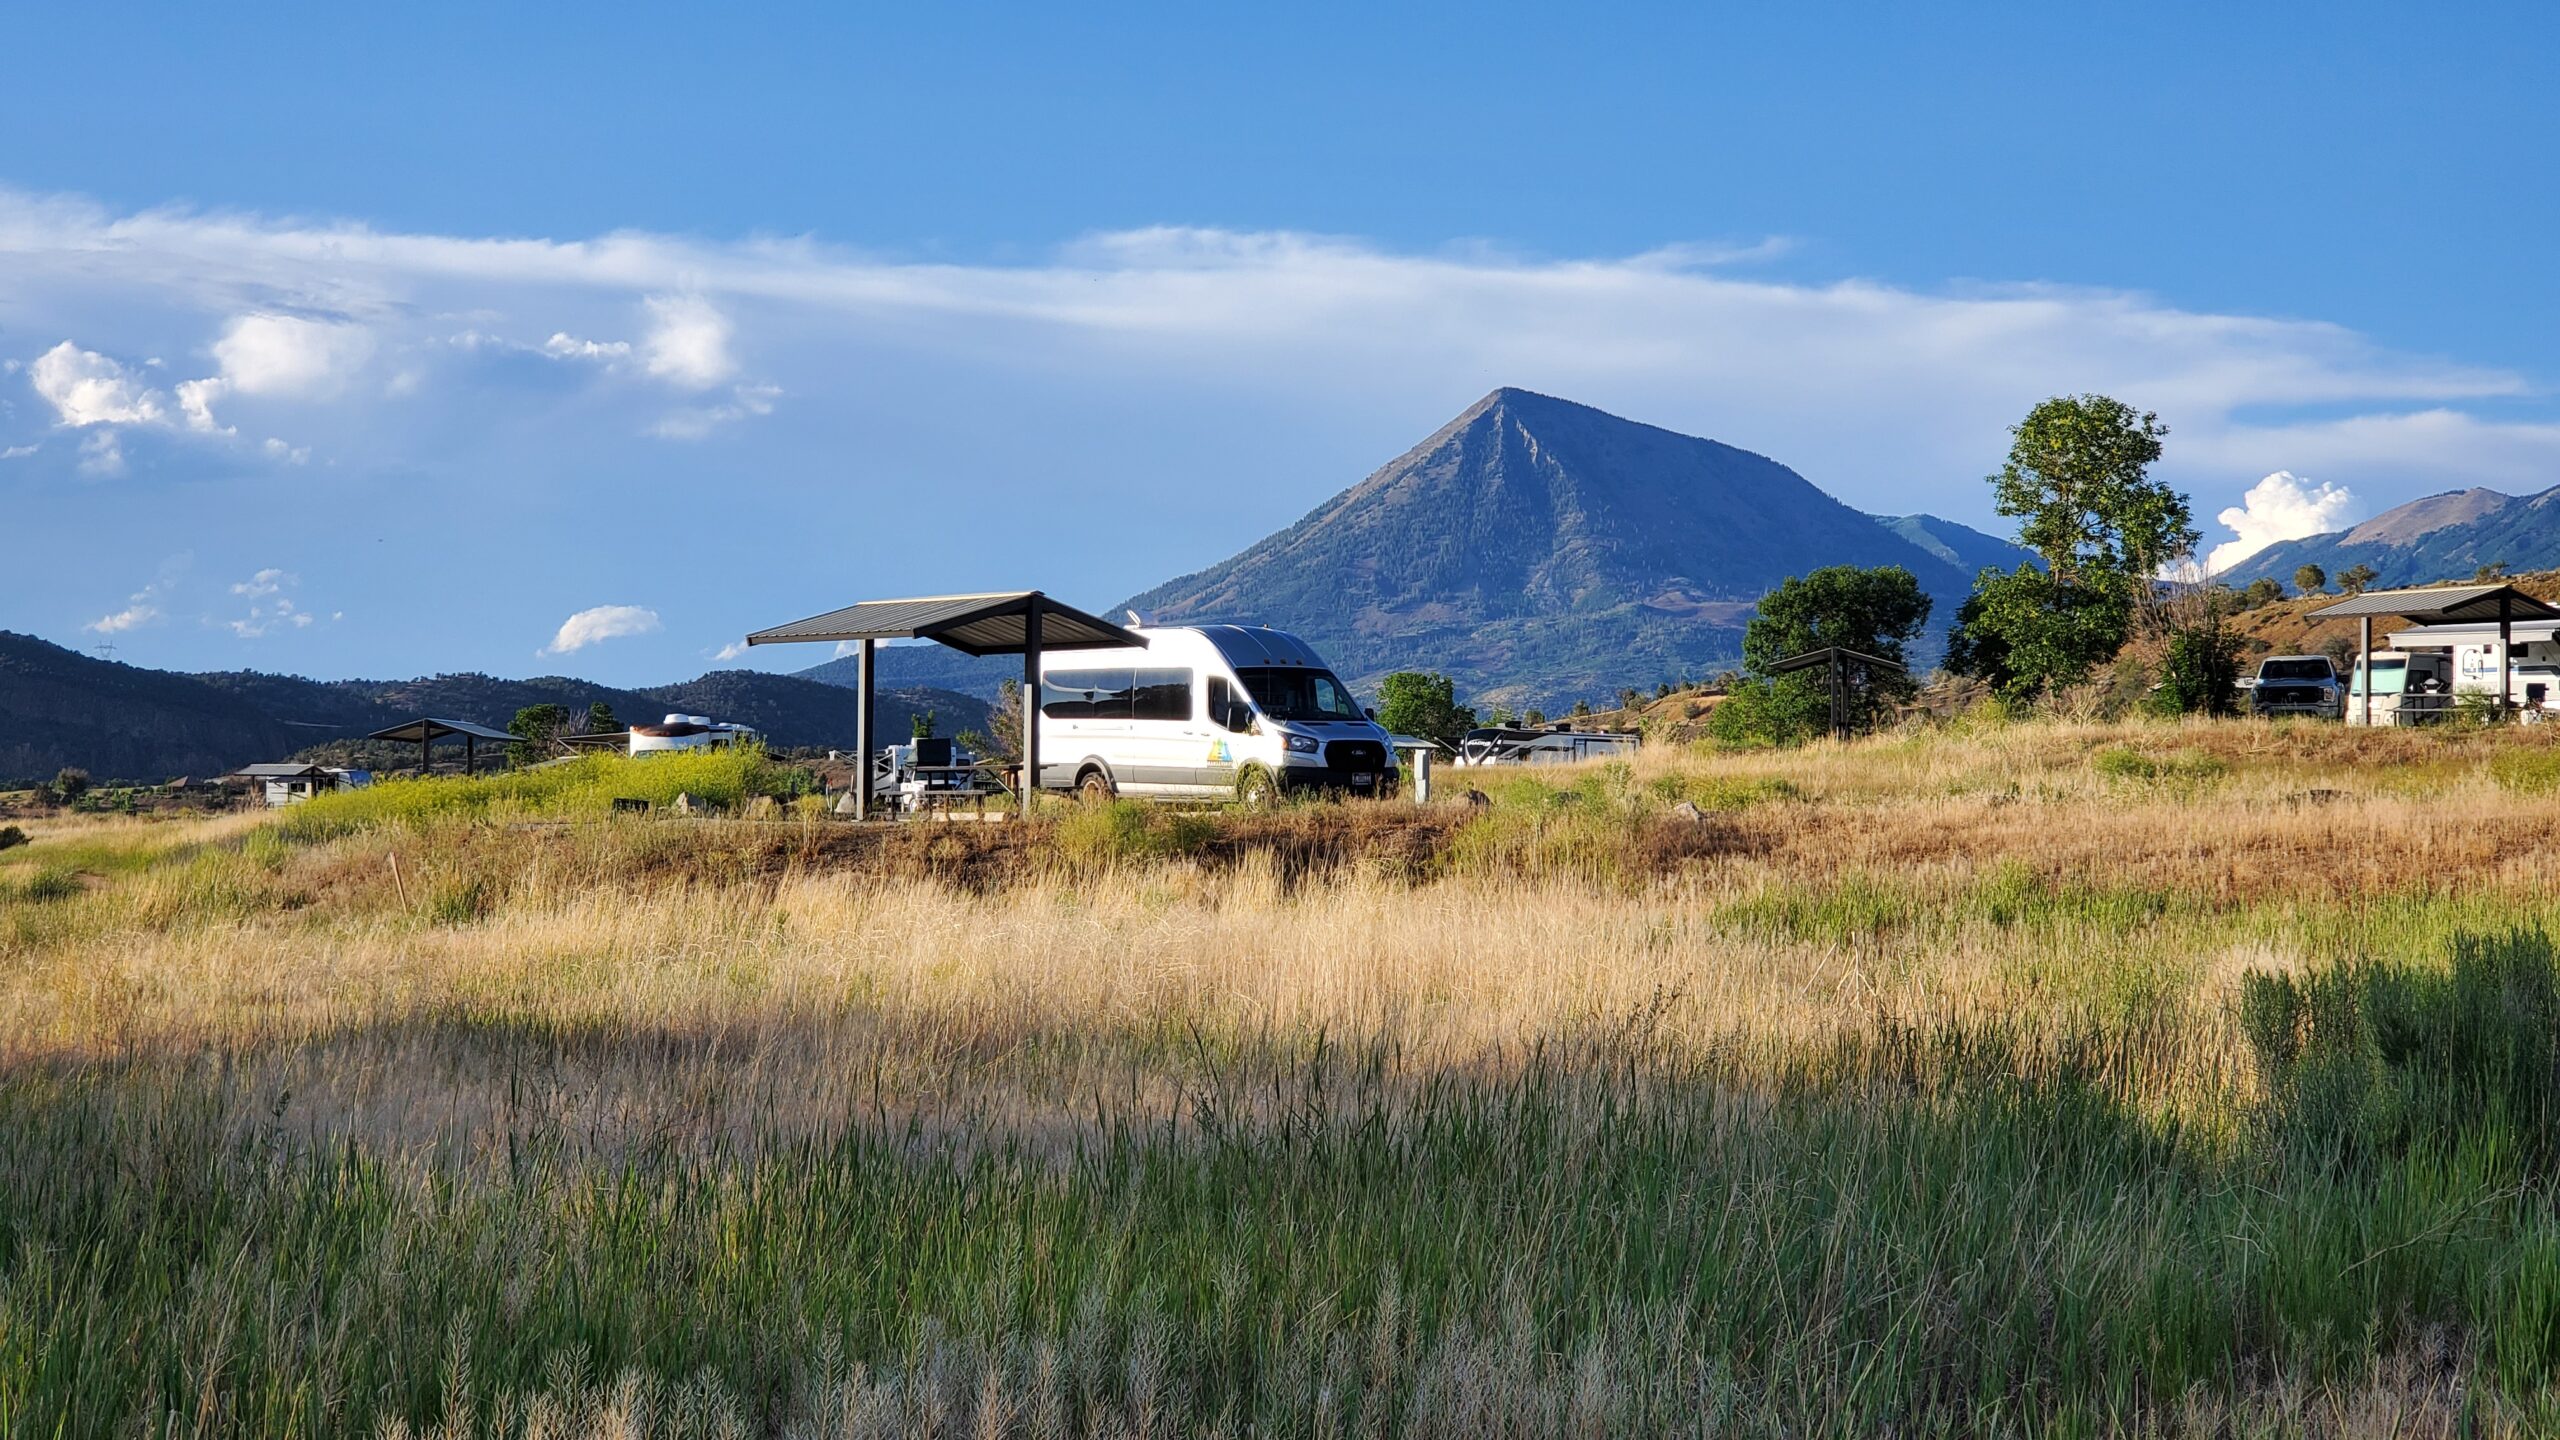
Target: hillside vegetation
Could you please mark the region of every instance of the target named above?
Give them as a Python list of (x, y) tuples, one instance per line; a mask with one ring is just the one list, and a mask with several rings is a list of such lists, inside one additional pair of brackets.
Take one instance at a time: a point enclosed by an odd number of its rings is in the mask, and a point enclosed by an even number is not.
[(2560, 1213), (2554, 1205), (2560, 751), (2542, 731), (2360, 731), (2290, 724), (1973, 723), (1734, 757), (1657, 748), (1637, 763), (1503, 776), (1484, 805), (1316, 804), (1261, 815), (1065, 808), (1034, 824), (851, 827), (814, 820), (563, 820), (583, 804), (433, 781), (273, 819), (41, 822), (0, 864), (0, 1424), (9, 1433), (1055, 1435), (2541, 1434), (2560, 1422)]

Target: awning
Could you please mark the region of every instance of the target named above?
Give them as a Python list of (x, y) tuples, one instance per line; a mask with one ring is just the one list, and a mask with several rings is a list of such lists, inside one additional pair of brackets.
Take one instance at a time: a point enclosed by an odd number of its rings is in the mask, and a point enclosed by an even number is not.
[(1040, 645), (1043, 650), (1139, 647), (1146, 643), (1142, 636), (1101, 618), (1060, 603), (1036, 590), (868, 601), (748, 635), (747, 644), (905, 639), (929, 639), (974, 656), (1021, 653), (1027, 648), (1026, 617), (1036, 608), (1040, 616)]
[(368, 738), (377, 740), (428, 743), (450, 736), (463, 736), (481, 740), (512, 742), (521, 738), (508, 732), (466, 721), (423, 717), (371, 733)]
[(2313, 611), (2310, 619), (2400, 616), (2429, 623), (2496, 622), (2502, 619), (2516, 620), (2560, 618), (2560, 610), (2504, 582), (2363, 592)]
[(298, 764), (287, 762), (248, 764), (231, 773), (235, 777), (256, 780), (295, 780), (324, 778), (332, 773), (318, 764)]

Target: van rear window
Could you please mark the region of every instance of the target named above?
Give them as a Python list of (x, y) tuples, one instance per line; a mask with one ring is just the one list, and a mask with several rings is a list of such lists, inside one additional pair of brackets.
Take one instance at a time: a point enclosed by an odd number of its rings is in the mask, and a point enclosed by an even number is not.
[(1055, 670), (1042, 677), (1041, 713), (1047, 719), (1189, 721), (1193, 714), (1193, 671), (1179, 668)]

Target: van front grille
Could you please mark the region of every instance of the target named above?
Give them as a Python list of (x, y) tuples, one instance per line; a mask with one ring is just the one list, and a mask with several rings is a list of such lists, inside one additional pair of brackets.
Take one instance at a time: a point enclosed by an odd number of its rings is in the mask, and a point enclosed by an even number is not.
[(1344, 771), (1380, 772), (1387, 768), (1387, 748), (1377, 742), (1364, 740), (1331, 741), (1326, 748), (1327, 768)]

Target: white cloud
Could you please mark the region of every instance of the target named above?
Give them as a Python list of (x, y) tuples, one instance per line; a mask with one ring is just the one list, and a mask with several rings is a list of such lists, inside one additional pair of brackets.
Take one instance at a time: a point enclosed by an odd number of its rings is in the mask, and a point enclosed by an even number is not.
[(771, 414), (774, 401), (781, 393), (779, 387), (764, 385), (743, 385), (738, 387), (729, 401), (717, 405), (683, 408), (663, 416), (650, 427), (649, 433), (660, 438), (679, 440), (700, 440), (727, 423), (746, 418)]
[(258, 570), (248, 581), (234, 583), (230, 588), (231, 594), (255, 598), (275, 595), (285, 587), (298, 583), (298, 577), (275, 567)]
[[(1852, 503), (1898, 511), (1924, 505), (1987, 521), (1983, 475), (2005, 445), (2004, 428), (2046, 394), (2099, 389), (2161, 413), (2173, 428), (2162, 476), (2196, 494), (2223, 495), (2276, 470), (2315, 474), (2381, 504), (2421, 487), (2528, 484), (2560, 471), (2560, 412), (2539, 376), (2391, 351), (2335, 324), (2186, 310), (2135, 292), (2033, 285), (1923, 289), (1860, 281), (1801, 283), (1737, 268), (1783, 247), (1663, 245), (1634, 255), (1535, 260), (1477, 248), (1404, 253), (1337, 236), (1158, 228), (1092, 236), (1027, 265), (900, 262), (805, 240), (720, 243), (628, 232), (570, 240), (472, 238), (166, 209), (120, 215), (85, 201), (0, 190), (0, 306), (38, 297), (67, 314), (161, 307), (221, 336), (221, 388), (157, 402), (179, 424), (219, 432), (215, 414), (251, 391), (379, 405), (391, 389), (437, 426), (371, 426), (351, 412), (324, 446), (377, 446), (373, 459), (415, 465), (424, 436), (575, 445), (603, 433), (697, 439), (771, 411), (775, 383), (808, 395), (886, 373), (918, 432), (965, 423), (1003, 390), (1145, 398), (1095, 404), (1081, 462), (1098, 463), (1171, 394), (1200, 414), (1334, 416), (1344, 480), (1385, 456), (1378, 446), (1500, 384), (1524, 385), (1777, 456)], [(587, 364), (581, 434), (493, 423), (494, 388), (439, 392), (474, 350), (449, 336), (551, 336), (487, 347)], [(156, 392), (119, 366), (70, 404), (94, 423), (145, 423)], [(647, 317), (632, 340), (595, 340), (636, 307)], [(379, 362), (387, 387), (332, 383)], [(737, 352), (750, 335), (760, 375), (746, 372)], [(1164, 453), (1168, 478), (1195, 458)], [(672, 410), (658, 385), (686, 392)]]
[(234, 317), (212, 348), (225, 387), (240, 394), (324, 398), (336, 395), (370, 356), (374, 347), (373, 335), (361, 325), (275, 313), (254, 313)]
[(82, 474), (95, 478), (110, 478), (124, 475), (129, 468), (118, 433), (113, 428), (100, 428), (90, 433), (81, 443), (77, 468)]
[(646, 369), (650, 375), (685, 388), (706, 389), (724, 382), (736, 372), (736, 364), (729, 351), (732, 328), (729, 319), (708, 300), (697, 294), (653, 295), (646, 300), (656, 322), (645, 342)]
[(22, 458), (36, 454), (41, 446), (30, 443), (0, 448), (0, 460), (10, 460)]
[(2240, 505), (2220, 510), (2216, 521), (2238, 537), (2215, 546), (2204, 559), (2207, 574), (2218, 573), (2277, 542), (2345, 529), (2358, 515), (2357, 501), (2351, 491), (2325, 482), (2314, 486), (2288, 471), (2279, 471), (2262, 477), (2245, 492)]
[(155, 584), (133, 594), (126, 608), (87, 623), (84, 628), (95, 633), (106, 634), (123, 633), (157, 621), (163, 617), (158, 600), (159, 588)]
[(236, 433), (234, 428), (221, 425), (212, 414), (211, 405), (226, 390), (226, 383), (217, 377), (180, 382), (174, 389), (189, 429), (202, 433), (228, 435)]
[(29, 365), (30, 380), (38, 395), (54, 407), (61, 425), (73, 427), (158, 422), (166, 415), (164, 398), (106, 355), (82, 349), (66, 339)]
[(738, 658), (745, 654), (748, 648), (743, 641), (733, 641), (723, 646), (710, 657), (716, 661), (726, 661)]
[(563, 622), (551, 643), (537, 654), (566, 654), (605, 640), (654, 633), (661, 628), (660, 618), (654, 610), (632, 605), (605, 605), (577, 612)]
[(599, 361), (608, 362), (628, 357), (633, 349), (628, 341), (603, 342), (576, 338), (564, 332), (556, 332), (540, 347), (543, 354), (556, 358)]
[(222, 623), (235, 634), (245, 639), (260, 638), (279, 629), (309, 628), (316, 618), (285, 593), (298, 586), (300, 577), (272, 566), (255, 572), (249, 579), (229, 586), (230, 593), (253, 601), (246, 616)]

